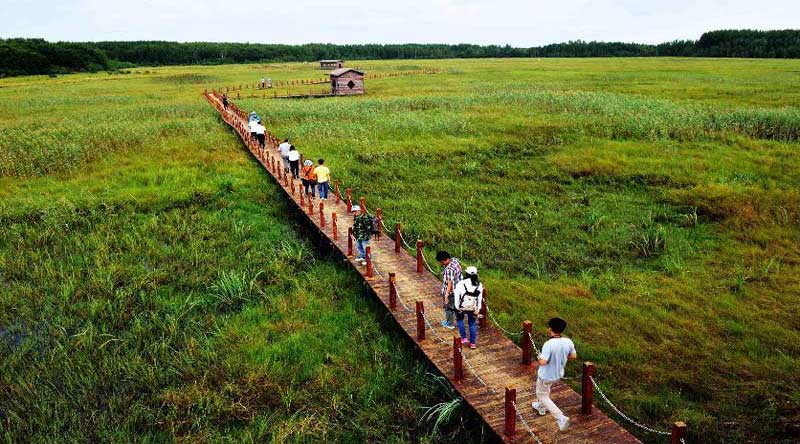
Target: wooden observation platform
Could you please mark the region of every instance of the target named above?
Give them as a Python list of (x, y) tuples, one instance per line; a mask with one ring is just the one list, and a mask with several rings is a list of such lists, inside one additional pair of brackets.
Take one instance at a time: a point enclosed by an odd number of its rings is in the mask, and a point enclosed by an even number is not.
[[(220, 96), (206, 92), (205, 97), (220, 113), (224, 121), (234, 128), (254, 156), (280, 186), (287, 198), (305, 214), (309, 222), (342, 253), (370, 287), (412, 341), (501, 440), (508, 443), (563, 444), (637, 444), (639, 440), (592, 405), (592, 386), (590, 377), (595, 367), (589, 363), (584, 364), (583, 397), (561, 382), (554, 386), (551, 397), (571, 420), (570, 428), (565, 432), (560, 432), (552, 415), (540, 416), (533, 408), (536, 364), (532, 349), (531, 325), (527, 322), (523, 327), (522, 348), (496, 329), (488, 326), (485, 314), (481, 320), (477, 350), (462, 349), (457, 332), (441, 327), (442, 314), (439, 280), (424, 269), (421, 241), (416, 241), (417, 258), (402, 248), (400, 226), (395, 227), (395, 240), (383, 233), (371, 241), (369, 250), (371, 261), (365, 268), (354, 261), (352, 239), (348, 234), (352, 228), (353, 218), (348, 211), (352, 201), (349, 191), (342, 193), (337, 180), (332, 187), (331, 196), (325, 204), (317, 200), (310, 203), (301, 192), (302, 184), (283, 172), (280, 156), (277, 150), (278, 138), (271, 134), (267, 135), (266, 148), (262, 150), (247, 131), (247, 115), (231, 103), (227, 110), (223, 109)], [(679, 443), (686, 426), (676, 433), (673, 429), (672, 442)], [(369, 211), (381, 217), (380, 210), (359, 199)]]

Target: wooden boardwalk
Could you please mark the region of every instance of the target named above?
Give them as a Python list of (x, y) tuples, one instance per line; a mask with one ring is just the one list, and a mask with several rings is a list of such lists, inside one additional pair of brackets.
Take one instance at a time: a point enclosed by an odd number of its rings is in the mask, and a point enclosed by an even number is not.
[[(394, 240), (383, 234), (371, 243), (374, 272), (372, 277), (367, 276), (367, 270), (348, 255), (348, 229), (352, 227), (353, 217), (347, 214), (347, 203), (342, 201), (337, 204), (333, 189), (324, 209), (325, 225), (321, 224), (318, 199), (309, 208), (307, 200), (301, 207), (300, 182), (294, 181), (295, 191), (285, 178), (276, 149), (278, 140), (269, 133), (266, 150), (262, 150), (249, 139), (246, 115), (231, 105), (227, 111), (222, 109), (219, 96), (207, 93), (206, 98), (220, 113), (224, 120), (238, 132), (251, 152), (282, 188), (287, 198), (303, 211), (308, 219), (348, 260), (361, 275), (408, 336), (442, 375), (446, 376), (458, 392), (505, 443), (556, 443), (565, 444), (582, 443), (634, 444), (640, 441), (596, 408), (588, 415), (581, 414), (581, 396), (564, 384), (556, 384), (551, 397), (571, 420), (569, 431), (560, 432), (552, 415), (540, 416), (530, 407), (535, 398), (534, 391), (536, 364), (523, 365), (521, 348), (493, 327), (480, 328), (477, 350), (463, 349), (463, 379), (455, 380), (454, 348), (453, 337), (459, 333), (441, 327), (442, 315), (439, 280), (427, 272), (419, 273), (415, 259), (404, 248), (396, 252)], [(513, 435), (506, 433), (506, 388), (516, 388), (516, 413), (512, 410), (510, 414), (516, 421)], [(426, 339), (420, 341), (417, 336), (418, 323), (415, 307), (418, 301), (423, 302), (426, 313)], [(390, 307), (390, 272), (396, 275), (396, 287), (399, 300), (394, 311)], [(336, 235), (331, 224), (334, 212), (337, 223)], [(279, 168), (273, 169), (272, 164), (277, 163)]]

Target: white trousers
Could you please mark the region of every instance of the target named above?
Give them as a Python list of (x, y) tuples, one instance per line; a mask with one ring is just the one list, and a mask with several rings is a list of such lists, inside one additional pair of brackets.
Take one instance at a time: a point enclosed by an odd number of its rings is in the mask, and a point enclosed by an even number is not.
[(559, 381), (557, 380), (544, 380), (537, 377), (536, 388), (536, 393), (537, 401), (546, 408), (546, 410), (558, 420), (564, 417), (563, 413), (550, 398), (550, 394), (552, 385)]

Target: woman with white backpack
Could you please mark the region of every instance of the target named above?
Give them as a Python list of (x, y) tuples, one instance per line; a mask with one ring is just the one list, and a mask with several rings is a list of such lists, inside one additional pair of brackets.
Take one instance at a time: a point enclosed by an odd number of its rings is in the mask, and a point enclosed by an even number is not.
[[(477, 329), (476, 320), (481, 308), (483, 301), (483, 294), (484, 288), (478, 277), (477, 267), (471, 266), (466, 269), (466, 278), (457, 283), (454, 290), (454, 306), (456, 310), (456, 318), (462, 344), (469, 343), (469, 349), (476, 349), (477, 333)], [(466, 315), (468, 319), (469, 335), (469, 341), (467, 337), (464, 324), (464, 316)]]

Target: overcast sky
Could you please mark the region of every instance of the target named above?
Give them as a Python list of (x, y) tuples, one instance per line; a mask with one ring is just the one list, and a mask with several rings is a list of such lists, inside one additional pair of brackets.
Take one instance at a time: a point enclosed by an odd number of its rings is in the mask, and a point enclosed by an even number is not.
[(88, 41), (113, 40), (225, 41), (271, 43), (297, 43), (320, 42), (345, 43), (451, 43), (510, 44), (514, 46), (530, 46), (573, 40), (629, 41), (655, 43), (680, 39), (697, 39), (704, 31), (716, 29), (783, 29), (800, 27), (800, 0), (569, 0), (547, 1), (525, 0), (284, 0), (233, 1), (227, 0), (0, 0), (3, 19), (0, 26), (0, 37), (40, 37), (50, 40)]

